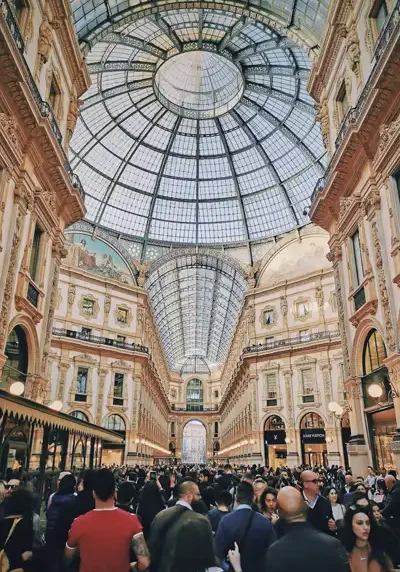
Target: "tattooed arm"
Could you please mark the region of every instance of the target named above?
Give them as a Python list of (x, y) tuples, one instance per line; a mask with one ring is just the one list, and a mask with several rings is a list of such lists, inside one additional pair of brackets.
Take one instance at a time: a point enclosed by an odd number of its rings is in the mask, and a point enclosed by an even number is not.
[(132, 547), (135, 554), (137, 558), (138, 567), (139, 571), (143, 571), (147, 569), (150, 565), (150, 557), (148, 548), (142, 532), (141, 532), (133, 536), (132, 541)]

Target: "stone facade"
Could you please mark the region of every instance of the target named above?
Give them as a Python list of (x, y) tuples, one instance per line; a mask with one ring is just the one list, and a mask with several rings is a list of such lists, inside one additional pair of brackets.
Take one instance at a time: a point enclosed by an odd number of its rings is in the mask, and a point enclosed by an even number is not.
[[(392, 460), (379, 458), (374, 440), (387, 437), (389, 426), (399, 427), (400, 420), (398, 364), (400, 360), (398, 340), (400, 308), (399, 276), (400, 196), (400, 120), (400, 49), (399, 2), (386, 1), (387, 16), (384, 22), (375, 19), (377, 4), (369, 0), (354, 2), (347, 1), (331, 3), (327, 27), (319, 56), (314, 64), (309, 83), (310, 94), (318, 101), (327, 103), (326, 128), (329, 133), (327, 144), (331, 156), (327, 173), (316, 189), (310, 213), (312, 220), (329, 233), (329, 257), (334, 269), (347, 396), (352, 436), (349, 448), (350, 463), (356, 474), (363, 474), (368, 464), (399, 465), (398, 434), (393, 435)], [(385, 360), (380, 363), (380, 375), (386, 376), (386, 384), (390, 384), (389, 401), (367, 408), (366, 399), (367, 371), (365, 365), (364, 349), (371, 332), (377, 332), (379, 339), (383, 339)], [(387, 412), (386, 426), (377, 420), (384, 408)], [(372, 422), (374, 435), (367, 433)]]
[[(68, 103), (71, 97), (78, 97), (89, 88), (89, 75), (77, 42), (72, 23), (69, 0), (43, 2), (27, 0), (21, 11), (14, 13), (7, 3), (3, 3), (0, 13), (0, 64), (2, 76), (2, 88), (0, 98), (0, 294), (1, 317), (0, 322), (0, 371), (3, 370), (2, 385), (7, 389), (15, 377), (22, 376), (25, 382), (25, 396), (40, 402), (47, 402), (50, 387), (47, 367), (60, 265), (64, 253), (63, 232), (65, 227), (84, 216), (85, 210), (79, 182), (73, 175), (66, 156)], [(7, 359), (6, 345), (15, 331), (19, 332), (19, 343), (27, 347), (24, 371), (9, 366), (4, 370)]]
[[(255, 287), (247, 292), (245, 305), (221, 380), (223, 391), (220, 410), (222, 438), (221, 458), (247, 463), (268, 462), (273, 465), (284, 464), (296, 465), (305, 461), (301, 443), (301, 421), (310, 413), (317, 413), (322, 419), (326, 434), (326, 460), (331, 463), (344, 463), (344, 458), (340, 424), (327, 408), (330, 401), (343, 399), (342, 373), (343, 363), (340, 341), (334, 275), (326, 256), (328, 249), (327, 234), (320, 229), (310, 226), (299, 231), (283, 235), (264, 257), (259, 266)], [(264, 432), (267, 421), (278, 416), (285, 425), (287, 443), (283, 443), (281, 462), (269, 450), (269, 459), (265, 459)]]

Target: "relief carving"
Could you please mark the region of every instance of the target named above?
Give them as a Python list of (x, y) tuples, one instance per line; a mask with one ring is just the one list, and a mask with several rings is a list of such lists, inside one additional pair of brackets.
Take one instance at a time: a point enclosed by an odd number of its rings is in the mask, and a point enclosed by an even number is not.
[(325, 146), (329, 152), (330, 148), (330, 125), (328, 104), (325, 90), (324, 89), (320, 102), (315, 105), (317, 112), (316, 118), (320, 125), (321, 132)]
[(345, 38), (345, 45), (347, 60), (350, 68), (355, 74), (359, 83), (361, 80), (361, 75), (360, 58), (361, 54), (357, 32), (355, 23), (356, 22), (352, 21), (350, 27), (346, 29)]
[(56, 308), (58, 296), (58, 285), (61, 262), (59, 259), (55, 259), (54, 263), (52, 284), (51, 285), (51, 291), (47, 321), (44, 344), (44, 349), (42, 359), (42, 369), (43, 375), (45, 375), (48, 355), (49, 355), (52, 331), (53, 325), (54, 313)]
[(396, 343), (393, 326), (386, 282), (380, 243), (379, 230), (375, 220), (372, 224), (372, 232), (375, 254), (376, 266), (378, 278), (378, 283), (379, 295), (382, 306), (384, 316), (385, 328), (390, 352), (396, 352)]
[(0, 318), (0, 350), (4, 348), (8, 327), (9, 318), (12, 305), (12, 297), (14, 284), (17, 271), (17, 263), (21, 240), (21, 231), (22, 223), (25, 213), (20, 205), (18, 205), (15, 223), (15, 228), (12, 243), (11, 251), (2, 304)]
[(47, 63), (53, 44), (53, 29), (58, 29), (59, 25), (60, 25), (58, 21), (54, 20), (50, 22), (48, 14), (44, 13), (42, 22), (39, 29), (39, 40), (38, 44), (39, 64), (39, 71), (45, 63)]

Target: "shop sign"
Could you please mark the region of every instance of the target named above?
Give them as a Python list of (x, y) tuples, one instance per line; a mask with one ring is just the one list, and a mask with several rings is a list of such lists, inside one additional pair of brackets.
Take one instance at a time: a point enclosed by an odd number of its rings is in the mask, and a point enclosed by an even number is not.
[(286, 435), (286, 431), (282, 430), (272, 430), (268, 431), (264, 431), (264, 440), (266, 445), (284, 445), (286, 444), (285, 439)]
[(325, 430), (323, 429), (302, 429), (301, 432), (301, 438), (303, 443), (312, 443), (317, 444), (326, 443)]

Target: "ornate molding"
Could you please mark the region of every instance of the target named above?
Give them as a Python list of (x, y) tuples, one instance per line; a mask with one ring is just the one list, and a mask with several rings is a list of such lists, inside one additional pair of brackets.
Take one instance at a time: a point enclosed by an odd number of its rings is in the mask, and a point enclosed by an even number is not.
[(388, 348), (390, 352), (396, 352), (397, 346), (394, 332), (391, 312), (387, 287), (386, 284), (385, 271), (383, 265), (383, 261), (381, 249), (381, 243), (378, 226), (376, 220), (372, 224), (372, 234), (375, 253), (375, 259), (378, 278), (378, 284), (380, 301), (382, 306), (384, 317), (385, 327), (388, 344)]
[[(83, 294), (78, 304), (79, 311), (79, 315), (87, 320), (95, 320), (100, 310), (100, 306), (98, 300), (91, 294)], [(85, 313), (83, 308), (84, 302), (85, 299), (89, 300), (93, 302), (93, 307), (92, 305), (93, 313), (90, 315)]]
[[(273, 328), (277, 325), (277, 312), (275, 307), (270, 305), (266, 305), (261, 311), (259, 319), (262, 328), (265, 329), (269, 330)], [(266, 312), (272, 312), (272, 322), (268, 324), (264, 322), (264, 316)]]
[(372, 316), (376, 314), (378, 306), (378, 299), (374, 299), (367, 302), (358, 310), (350, 317), (350, 321), (355, 328), (357, 328), (360, 322), (369, 315)]

